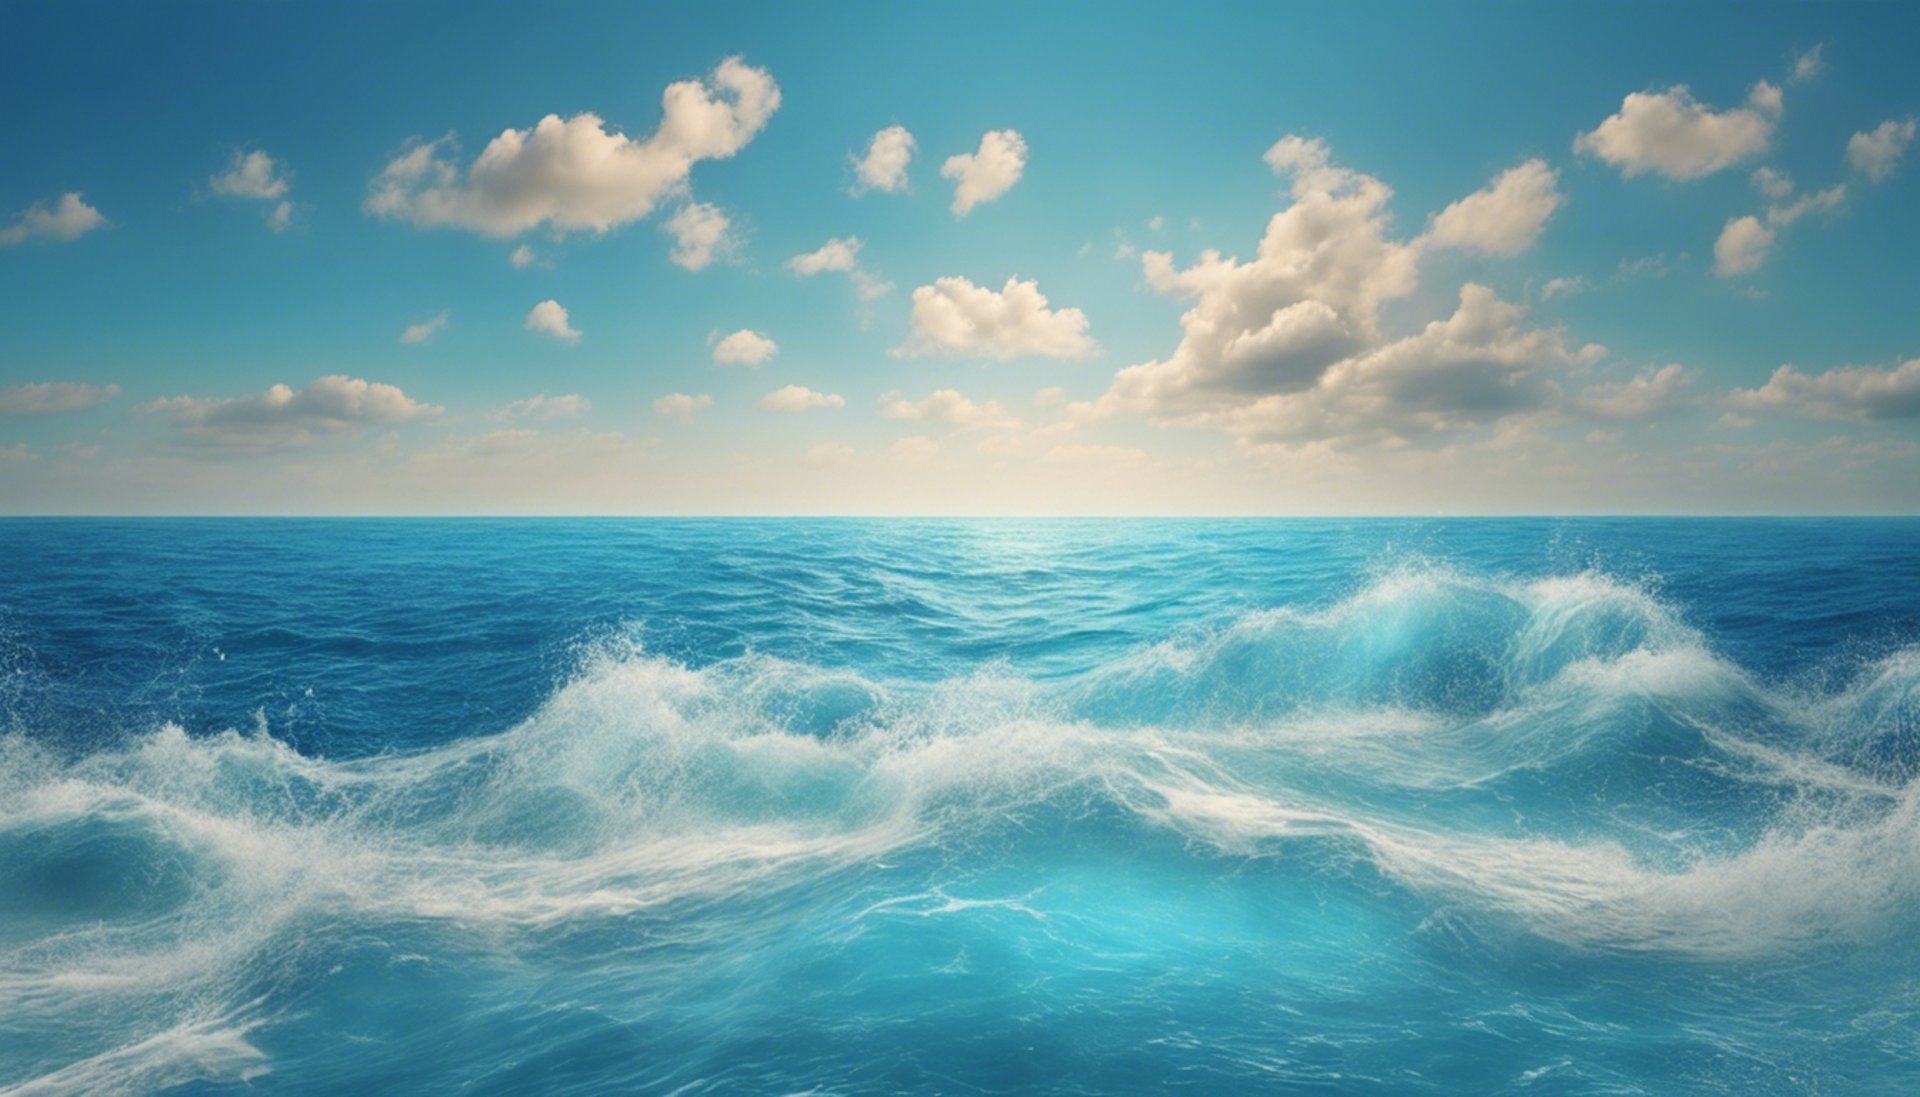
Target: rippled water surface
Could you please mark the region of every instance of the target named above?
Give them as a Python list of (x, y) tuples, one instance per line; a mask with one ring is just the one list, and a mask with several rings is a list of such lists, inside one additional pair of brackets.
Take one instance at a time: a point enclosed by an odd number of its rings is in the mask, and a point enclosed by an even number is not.
[(224, 521), (0, 521), (0, 1094), (712, 1093), (1912, 1094), (1920, 1091), (1920, 521)]

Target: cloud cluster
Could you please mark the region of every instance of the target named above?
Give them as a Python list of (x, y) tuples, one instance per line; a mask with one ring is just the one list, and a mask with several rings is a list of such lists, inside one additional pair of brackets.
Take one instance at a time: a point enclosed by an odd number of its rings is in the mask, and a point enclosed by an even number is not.
[(869, 142), (865, 154), (855, 160), (856, 194), (869, 189), (892, 193), (904, 190), (908, 187), (908, 167), (917, 147), (916, 139), (903, 126), (893, 125), (875, 133)]
[(284, 199), (292, 187), (283, 165), (278, 163), (264, 150), (255, 149), (250, 151), (235, 150), (225, 171), (210, 177), (208, 186), (219, 196), (271, 202), (275, 203), (266, 215), (266, 223), (275, 232), (282, 232), (291, 225), (293, 209), (291, 203)]
[(1073, 421), (1083, 423), (1121, 412), (1143, 413), (1158, 421), (1223, 429), (1254, 445), (1403, 444), (1413, 438), (1494, 425), (1623, 414), (1636, 406), (1648, 415), (1685, 380), (1678, 372), (1583, 391), (1574, 383), (1605, 355), (1602, 347), (1570, 345), (1561, 329), (1530, 325), (1524, 309), (1473, 283), (1461, 288), (1455, 312), (1408, 337), (1392, 339), (1381, 330), (1380, 307), (1415, 290), (1422, 251), (1452, 246), (1500, 256), (1529, 247), (1561, 201), (1553, 171), (1541, 161), (1525, 162), (1430, 219), (1426, 235), (1405, 244), (1392, 238), (1387, 207), (1392, 191), (1377, 178), (1336, 164), (1324, 142), (1289, 135), (1267, 150), (1268, 165), (1290, 178), (1290, 204), (1271, 218), (1253, 259), (1244, 261), (1207, 250), (1191, 267), (1177, 269), (1168, 253), (1148, 252), (1141, 260), (1149, 284), (1194, 303), (1181, 318), (1181, 339), (1168, 357), (1122, 369), (1101, 398), (1069, 408)]
[(1601, 122), (1594, 130), (1576, 136), (1574, 151), (1590, 154), (1615, 167), (1628, 179), (1650, 172), (1681, 181), (1698, 179), (1758, 155), (1767, 149), (1783, 106), (1780, 88), (1763, 80), (1753, 86), (1745, 106), (1720, 111), (1698, 102), (1684, 84), (1661, 92), (1636, 92), (1625, 96), (1620, 111)]
[(947, 277), (916, 289), (912, 295), (911, 334), (907, 342), (893, 351), (897, 357), (941, 354), (1004, 359), (1027, 357), (1075, 358), (1094, 353), (1098, 345), (1087, 334), (1088, 318), (1077, 308), (1050, 309), (1036, 282), (1010, 277), (999, 292), (976, 285), (962, 277)]
[(415, 401), (394, 385), (330, 374), (317, 379), (300, 390), (279, 383), (256, 395), (227, 398), (182, 396), (156, 400), (142, 406), (141, 411), (163, 417), (197, 443), (264, 449), (306, 444), (316, 433), (333, 433), (372, 426), (402, 424), (436, 418), (444, 408)]
[(1019, 132), (1010, 129), (986, 132), (976, 152), (957, 154), (948, 158), (942, 166), (941, 176), (956, 182), (951, 208), (956, 216), (966, 216), (976, 205), (998, 199), (1015, 185), (1023, 173), (1027, 158), (1027, 145)]
[(778, 344), (765, 334), (747, 329), (740, 329), (716, 340), (712, 352), (712, 361), (718, 365), (741, 365), (757, 367), (775, 356), (778, 351)]
[(106, 224), (105, 218), (99, 211), (85, 202), (79, 192), (69, 192), (62, 195), (50, 209), (44, 202), (37, 202), (16, 215), (13, 222), (0, 230), (0, 246), (15, 246), (35, 239), (62, 242), (71, 241)]
[(1845, 202), (1848, 192), (1846, 184), (1838, 184), (1821, 191), (1807, 193), (1790, 202), (1785, 201), (1796, 190), (1793, 181), (1783, 173), (1764, 167), (1754, 172), (1754, 186), (1776, 201), (1767, 208), (1764, 222), (1758, 217), (1750, 215), (1732, 218), (1727, 221), (1714, 245), (1715, 273), (1724, 279), (1751, 273), (1763, 265), (1778, 237), (1779, 231), (1811, 213), (1832, 212)]
[(44, 382), (22, 384), (0, 387), (0, 415), (35, 416), (82, 410), (94, 407), (118, 395), (120, 389), (117, 384), (100, 385), (72, 382)]
[(470, 166), (462, 168), (452, 157), (457, 148), (451, 137), (420, 143), (392, 159), (373, 180), (364, 207), (371, 215), (407, 221), (422, 227), (457, 227), (496, 237), (510, 237), (545, 225), (557, 234), (573, 231), (603, 232), (648, 215), (663, 198), (682, 191), (697, 161), (732, 157), (755, 138), (781, 104), (780, 90), (770, 74), (734, 57), (725, 60), (704, 79), (673, 82), (662, 94), (662, 120), (652, 135), (636, 140), (612, 129), (597, 115), (587, 111), (566, 119), (550, 113), (530, 129), (508, 129), (492, 140)]
[(1823, 419), (1895, 420), (1920, 418), (1920, 359), (1911, 359), (1892, 369), (1866, 366), (1845, 366), (1817, 374), (1806, 374), (1790, 364), (1780, 366), (1761, 388), (1735, 390), (1728, 399), (1729, 406), (1743, 412), (1779, 412)]

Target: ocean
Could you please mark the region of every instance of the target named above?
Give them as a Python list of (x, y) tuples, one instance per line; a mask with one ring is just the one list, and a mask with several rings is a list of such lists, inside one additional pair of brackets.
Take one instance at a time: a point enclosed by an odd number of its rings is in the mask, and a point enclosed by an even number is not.
[(0, 520), (0, 1094), (1914, 1094), (1920, 1086), (1920, 520), (155, 520)]

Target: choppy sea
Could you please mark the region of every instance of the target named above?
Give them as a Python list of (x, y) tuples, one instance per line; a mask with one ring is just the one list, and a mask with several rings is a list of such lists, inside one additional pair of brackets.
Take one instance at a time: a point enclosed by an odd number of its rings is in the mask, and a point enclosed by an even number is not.
[(0, 520), (0, 1094), (1912, 1094), (1920, 1091), (1920, 520)]

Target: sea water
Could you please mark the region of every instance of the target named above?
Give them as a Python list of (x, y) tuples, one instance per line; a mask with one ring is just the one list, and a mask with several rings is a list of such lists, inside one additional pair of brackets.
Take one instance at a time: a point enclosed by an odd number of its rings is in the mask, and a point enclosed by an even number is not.
[(1914, 1094), (1920, 1075), (1920, 521), (14, 520), (0, 522), (0, 1094), (790, 1094), (795, 1093)]

